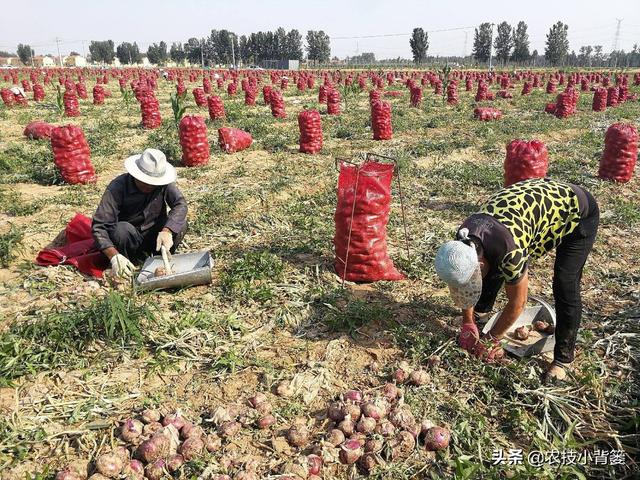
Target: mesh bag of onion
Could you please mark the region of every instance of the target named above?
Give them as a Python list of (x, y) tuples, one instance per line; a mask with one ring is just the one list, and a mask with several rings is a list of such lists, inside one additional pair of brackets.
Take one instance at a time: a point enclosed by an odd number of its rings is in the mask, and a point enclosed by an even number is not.
[(610, 126), (607, 131), (605, 137), (605, 147), (600, 161), (599, 172), (599, 177), (619, 182), (627, 182), (631, 180), (637, 159), (638, 137), (638, 132), (636, 127), (632, 124), (617, 123)]
[(96, 181), (96, 175), (90, 159), (90, 149), (81, 127), (73, 125), (67, 125), (53, 128), (51, 132), (51, 144), (54, 156), (54, 162), (65, 182), (71, 184), (78, 184), (91, 183)]
[(536, 140), (527, 141), (523, 140), (514, 140), (508, 144), (506, 151), (506, 156), (504, 164), (504, 185), (505, 187), (523, 180), (534, 178), (545, 178), (548, 168), (548, 152), (544, 143), (540, 141)]
[(240, 129), (228, 127), (223, 127), (218, 129), (219, 145), (221, 149), (227, 153), (234, 153), (248, 148), (253, 142), (251, 134)]

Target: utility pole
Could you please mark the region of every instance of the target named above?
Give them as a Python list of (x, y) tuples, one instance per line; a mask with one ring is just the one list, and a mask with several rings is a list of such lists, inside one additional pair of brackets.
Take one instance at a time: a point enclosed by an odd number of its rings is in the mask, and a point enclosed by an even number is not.
[[(623, 19), (616, 19), (617, 23), (617, 25), (612, 48), (612, 53), (616, 52), (617, 51), (619, 39), (620, 35), (621, 23)], [(617, 59), (618, 57), (616, 53), (614, 60), (614, 68), (618, 67), (617, 66)]]
[(235, 70), (236, 66), (235, 58), (234, 43), (234, 34), (230, 33), (229, 36), (231, 43), (232, 57), (233, 67)]
[(489, 71), (493, 70), (492, 69), (492, 60), (493, 40), (493, 31), (494, 25), (495, 24), (491, 23), (491, 31), (490, 42), (489, 61)]
[(463, 54), (463, 59), (466, 58), (467, 53), (468, 39), (468, 31), (465, 31), (465, 36)]
[(83, 56), (86, 60), (86, 57), (85, 42), (86, 41), (82, 40), (82, 46)]
[(62, 58), (60, 52), (60, 40), (57, 36), (55, 39), (57, 47), (57, 49), (59, 60), (60, 67), (62, 67)]
[(204, 44), (204, 39), (201, 39), (201, 65), (204, 70), (204, 58), (203, 54)]

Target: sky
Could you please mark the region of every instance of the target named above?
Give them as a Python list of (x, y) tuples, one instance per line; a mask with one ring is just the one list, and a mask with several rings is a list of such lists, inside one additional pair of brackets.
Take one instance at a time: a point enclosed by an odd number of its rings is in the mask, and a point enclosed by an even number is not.
[[(163, 40), (169, 43), (208, 35), (212, 29), (228, 29), (240, 35), (258, 31), (274, 30), (280, 26), (288, 30), (295, 28), (305, 35), (308, 29), (323, 30), (331, 37), (332, 56), (345, 57), (364, 52), (374, 52), (377, 58), (411, 58), (409, 43), (410, 33), (414, 27), (421, 27), (429, 32), (429, 55), (448, 56), (470, 54), (472, 48), (474, 28), (483, 22), (508, 22), (514, 26), (522, 19), (528, 24), (531, 49), (543, 53), (546, 34), (553, 23), (563, 21), (569, 25), (570, 49), (577, 51), (581, 45), (603, 45), (603, 52), (610, 52), (613, 46), (618, 18), (622, 18), (618, 48), (629, 51), (635, 42), (640, 44), (640, 0), (621, 0), (605, 2), (601, 0), (539, 0), (524, 2), (516, 0), (411, 0), (407, 1), (381, 0), (224, 0), (104, 0), (100, 2), (89, 0), (23, 0), (20, 4), (19, 15), (0, 15), (0, 49), (14, 52), (18, 43), (31, 44), (37, 54), (57, 54), (55, 38), (60, 38), (60, 51), (64, 55), (74, 50), (80, 53), (88, 52), (89, 40), (111, 39), (117, 44), (124, 41), (136, 41), (144, 52), (150, 43)], [(353, 38), (376, 36), (381, 36), (376, 38)]]

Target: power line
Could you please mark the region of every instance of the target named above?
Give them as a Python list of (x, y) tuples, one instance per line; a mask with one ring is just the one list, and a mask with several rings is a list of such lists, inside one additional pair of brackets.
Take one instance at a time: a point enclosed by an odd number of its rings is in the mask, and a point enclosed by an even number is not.
[[(356, 39), (379, 38), (395, 37), (406, 36), (411, 36), (413, 33), (395, 33), (391, 34), (365, 35), (358, 36), (330, 37), (331, 40), (343, 40)], [(435, 30), (430, 30), (424, 32), (428, 33), (437, 33), (455, 31), (464, 30), (468, 30), (476, 27), (458, 27), (454, 28)]]

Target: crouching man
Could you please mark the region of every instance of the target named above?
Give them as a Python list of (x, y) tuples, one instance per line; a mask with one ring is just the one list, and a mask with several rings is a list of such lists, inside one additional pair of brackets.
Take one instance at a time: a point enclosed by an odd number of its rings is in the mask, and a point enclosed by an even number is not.
[(173, 166), (168, 163), (163, 152), (149, 148), (140, 154), (129, 157), (124, 161), (127, 172), (115, 178), (107, 187), (93, 217), (92, 230), (98, 248), (109, 258), (114, 275), (121, 278), (130, 278), (134, 270), (134, 263), (140, 262), (163, 246), (172, 254), (183, 239), (186, 229), (187, 202), (175, 183), (176, 172)]

